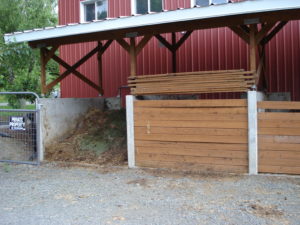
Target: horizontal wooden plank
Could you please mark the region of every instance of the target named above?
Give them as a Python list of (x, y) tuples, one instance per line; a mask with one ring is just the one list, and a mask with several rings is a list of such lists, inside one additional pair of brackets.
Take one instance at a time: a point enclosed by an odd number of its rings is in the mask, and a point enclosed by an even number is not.
[(135, 119), (134, 123), (137, 127), (141, 126), (152, 127), (183, 127), (187, 128), (191, 127), (208, 128), (215, 128), (230, 129), (234, 128), (243, 129), (248, 129), (248, 124), (247, 122), (235, 121), (155, 121), (148, 119), (150, 120), (139, 120)]
[(210, 143), (248, 143), (248, 137), (246, 136), (215, 136), (195, 135), (187, 135), (167, 134), (144, 134), (136, 133), (135, 136), (135, 140), (139, 140), (158, 141), (168, 141), (187, 142), (191, 142)]
[(271, 135), (288, 136), (300, 136), (300, 129), (298, 128), (263, 128), (259, 127), (258, 132), (258, 134), (265, 135)]
[(242, 151), (247, 152), (248, 150), (248, 145), (246, 144), (229, 144), (221, 143), (223, 144), (213, 143), (201, 143), (181, 142), (170, 142), (150, 141), (146, 141), (136, 140), (135, 143), (136, 147), (143, 147), (162, 148), (183, 149), (196, 149), (201, 151), (202, 150), (206, 151), (207, 150), (213, 150), (238, 151)]
[(175, 128), (171, 127), (149, 127), (143, 126), (145, 127), (135, 127), (135, 133), (144, 134), (174, 134), (195, 135), (216, 136), (242, 136), (247, 137), (248, 133), (249, 132), (245, 129), (226, 129), (206, 128), (201, 128), (197, 127), (193, 128), (183, 128), (179, 127)]
[(258, 139), (259, 143), (271, 143), (284, 144), (282, 143), (291, 144), (300, 144), (300, 136), (281, 136), (263, 135), (259, 135)]
[(133, 90), (131, 90), (131, 94), (136, 96), (141, 95), (171, 95), (190, 94), (196, 94), (215, 93), (220, 93), (218, 94), (227, 93), (244, 93), (248, 91), (250, 89), (248, 88), (231, 88), (229, 89), (221, 89), (223, 90), (217, 89), (219, 90), (214, 89), (210, 89), (202, 90), (204, 89), (198, 90), (200, 89), (194, 90), (186, 90), (182, 91), (180, 90), (169, 92), (171, 91), (159, 92), (160, 93), (156, 92), (152, 91), (153, 92), (136, 92)]
[(275, 159), (277, 160), (284, 159), (288, 159), (299, 160), (300, 163), (300, 150), (298, 151), (274, 151), (270, 150), (268, 151), (259, 151), (259, 159), (267, 159), (271, 160)]
[(300, 175), (300, 166), (296, 167), (291, 167), (287, 165), (288, 166), (277, 166), (263, 165), (259, 165), (258, 169), (260, 173), (266, 173), (283, 174), (287, 174)]
[(206, 76), (192, 75), (186, 76), (168, 77), (150, 78), (144, 79), (128, 80), (129, 86), (135, 85), (146, 84), (151, 84), (164, 82), (175, 84), (179, 82), (190, 83), (193, 81), (211, 82), (222, 81), (245, 81), (245, 79), (253, 79), (253, 76), (245, 76), (241, 74), (212, 74), (214, 75)]
[(264, 165), (281, 166), (298, 167), (300, 166), (300, 160), (298, 159), (285, 159), (279, 158), (281, 159), (273, 158), (267, 158), (269, 159), (263, 158), (259, 158), (259, 165)]
[(216, 116), (219, 114), (229, 114), (231, 115), (242, 114), (247, 117), (247, 108), (245, 107), (224, 108), (192, 108), (188, 107), (182, 108), (162, 108), (156, 107), (158, 108), (144, 107), (135, 107), (134, 110), (135, 113), (142, 113), (144, 112), (157, 114), (161, 113), (172, 114), (170, 113), (183, 114), (215, 114)]
[(291, 117), (290, 120), (258, 120), (258, 127), (261, 128), (296, 128), (300, 129), (300, 121), (298, 120), (293, 120)]
[(158, 154), (171, 155), (192, 156), (211, 157), (215, 157), (219, 158), (221, 157), (228, 158), (232, 159), (237, 158), (247, 159), (249, 154), (245, 151), (235, 151), (215, 150), (209, 150), (189, 149), (180, 149), (176, 148), (176, 149), (165, 147), (159, 147), (161, 148), (153, 147), (136, 147), (136, 153), (139, 154), (147, 153), (150, 154)]
[(293, 151), (300, 152), (300, 144), (294, 144), (279, 142), (270, 142), (275, 140), (273, 139), (267, 139), (267, 142), (266, 139), (259, 139), (258, 148), (260, 152), (262, 151), (266, 151), (270, 150), (275, 151)]
[(159, 120), (174, 121), (181, 121), (186, 120), (193, 121), (191, 120), (200, 121), (211, 120), (220, 121), (218, 120), (225, 121), (242, 121), (247, 122), (248, 118), (246, 114), (217, 114), (219, 115), (211, 114), (207, 114), (201, 113), (203, 114), (192, 113), (188, 113), (184, 114), (180, 113), (152, 113), (147, 112), (147, 109), (140, 112), (136, 112), (134, 116), (138, 120), (150, 120), (148, 119), (154, 120), (161, 121)]
[(193, 74), (202, 75), (214, 74), (239, 73), (244, 72), (247, 74), (253, 74), (253, 71), (235, 70), (216, 70), (212, 71), (202, 71), (186, 72), (176, 73), (158, 74), (146, 75), (130, 76), (129, 79), (148, 79), (149, 77), (152, 78), (162, 77), (169, 76), (178, 76), (195, 75)]
[(172, 89), (168, 89), (160, 90), (150, 89), (146, 91), (136, 90), (135, 88), (131, 88), (131, 94), (134, 95), (163, 95), (186, 94), (192, 94), (211, 93), (220, 93), (247, 92), (252, 85), (251, 84), (246, 87), (236, 87), (216, 88), (203, 88), (203, 87), (179, 89), (177, 88), (170, 90)]
[(152, 161), (145, 161), (139, 160), (135, 163), (138, 167), (159, 168), (164, 168), (176, 170), (181, 171), (186, 171), (191, 172), (189, 171), (200, 173), (220, 172), (221, 173), (247, 173), (248, 169), (248, 166), (244, 166), (224, 165), (206, 165), (194, 163), (172, 162)]
[(134, 104), (135, 107), (149, 107), (154, 108), (152, 107), (167, 108), (183, 108), (188, 107), (193, 108), (198, 107), (196, 108), (203, 107), (247, 107), (247, 100), (241, 99), (232, 99), (228, 100), (153, 100), (135, 101)]
[(248, 160), (246, 159), (233, 159), (221, 157), (220, 158), (214, 157), (208, 157), (188, 156), (167, 155), (159, 154), (150, 154), (143, 153), (139, 154), (136, 154), (136, 160), (139, 161), (159, 161), (172, 162), (176, 162), (181, 163), (179, 162), (188, 163), (198, 163), (210, 165), (238, 165), (243, 166), (248, 165)]
[(279, 112), (259, 112), (258, 115), (258, 119), (261, 120), (291, 120), (295, 121), (296, 120), (300, 120), (300, 113), (290, 112), (285, 113)]
[(260, 101), (262, 102), (258, 102), (258, 108), (265, 109), (291, 109), (300, 110), (300, 102), (292, 101)]

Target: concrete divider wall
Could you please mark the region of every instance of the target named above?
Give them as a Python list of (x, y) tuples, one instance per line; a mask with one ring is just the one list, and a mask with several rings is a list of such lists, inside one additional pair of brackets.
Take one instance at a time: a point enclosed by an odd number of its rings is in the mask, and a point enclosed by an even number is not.
[(60, 139), (67, 133), (71, 130), (75, 128), (78, 121), (90, 108), (97, 108), (103, 110), (104, 108), (104, 98), (63, 98), (49, 99), (43, 98), (45, 99), (40, 99), (40, 104), (42, 105), (41, 112), (41, 121), (42, 137), (43, 141), (42, 148), (43, 150), (53, 142)]

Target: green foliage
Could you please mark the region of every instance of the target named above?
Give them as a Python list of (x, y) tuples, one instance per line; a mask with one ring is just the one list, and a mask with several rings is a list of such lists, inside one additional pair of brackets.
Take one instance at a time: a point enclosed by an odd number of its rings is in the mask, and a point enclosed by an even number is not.
[[(0, 91), (31, 91), (40, 93), (40, 66), (39, 51), (31, 49), (26, 43), (20, 44), (13, 44), (5, 45), (3, 37), (4, 34), (22, 30), (26, 30), (40, 27), (53, 26), (57, 24), (57, 16), (55, 12), (56, 0), (1, 0), (0, 9), (0, 87)], [(47, 74), (52, 75), (58, 73), (58, 66), (51, 63), (47, 70)], [(13, 104), (18, 104), (16, 97), (8, 100)]]

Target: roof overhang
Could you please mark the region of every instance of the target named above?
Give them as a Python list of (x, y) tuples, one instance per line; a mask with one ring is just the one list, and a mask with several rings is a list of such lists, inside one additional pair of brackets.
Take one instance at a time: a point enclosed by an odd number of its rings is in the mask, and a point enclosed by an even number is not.
[(295, 20), (300, 19), (300, 0), (250, 0), (248, 1), (203, 7), (199, 7), (169, 11), (144, 15), (132, 16), (78, 24), (72, 24), (61, 26), (12, 33), (4, 36), (6, 43), (15, 43), (28, 42), (31, 47), (42, 47), (92, 41), (108, 40), (134, 36), (140, 36), (148, 34), (157, 34), (209, 28), (222, 27), (257, 23), (283, 21)]

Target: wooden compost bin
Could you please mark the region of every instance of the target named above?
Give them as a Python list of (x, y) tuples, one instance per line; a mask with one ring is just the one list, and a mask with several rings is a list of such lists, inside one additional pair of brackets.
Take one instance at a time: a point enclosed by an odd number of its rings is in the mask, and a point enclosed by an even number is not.
[(229, 100), (156, 100), (134, 101), (134, 124), (136, 157), (136, 165), (142, 167), (183, 169), (187, 170), (226, 172), (247, 173), (248, 169), (248, 135), (247, 131), (248, 127), (247, 116), (247, 100), (240, 100), (233, 99)]

